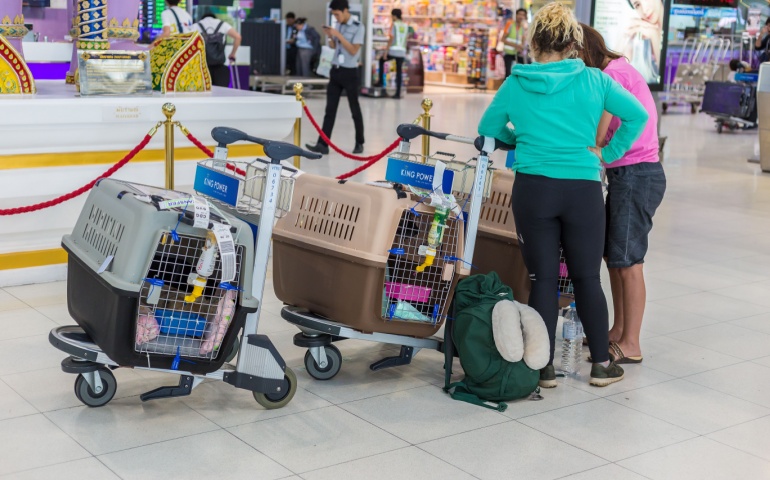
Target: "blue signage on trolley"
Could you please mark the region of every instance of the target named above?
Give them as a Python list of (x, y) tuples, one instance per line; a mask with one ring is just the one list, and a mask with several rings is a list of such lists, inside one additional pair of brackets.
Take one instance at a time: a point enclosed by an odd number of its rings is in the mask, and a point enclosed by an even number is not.
[[(385, 177), (387, 181), (407, 185), (426, 190), (433, 191), (433, 179), (436, 168), (432, 165), (424, 164), (392, 158), (388, 158), (388, 162)], [(441, 184), (441, 190), (446, 194), (451, 194), (454, 177), (454, 171), (447, 169), (444, 172)]]
[(194, 190), (201, 194), (223, 202), (234, 207), (238, 204), (239, 180), (223, 173), (201, 165), (197, 165), (194, 186)]

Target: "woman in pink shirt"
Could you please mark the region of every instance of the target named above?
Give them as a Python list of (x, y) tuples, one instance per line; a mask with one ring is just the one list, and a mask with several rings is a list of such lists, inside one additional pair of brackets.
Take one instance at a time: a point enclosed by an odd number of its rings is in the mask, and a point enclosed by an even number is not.
[[(666, 188), (666, 178), (659, 160), (659, 145), (657, 131), (657, 109), (651, 93), (644, 78), (624, 57), (609, 50), (599, 32), (587, 25), (582, 25), (584, 36), (584, 45), (581, 56), (587, 66), (600, 69), (616, 81), (640, 101), (649, 114), (649, 120), (641, 136), (623, 158), (606, 166), (608, 189), (606, 202), (607, 218), (605, 257), (610, 275), (614, 309), (614, 324), (609, 333), (611, 358), (617, 363), (639, 363), (643, 360), (639, 339), (646, 301), (646, 292), (643, 271), (644, 258), (648, 248), (648, 236), (652, 226), (652, 219), (663, 198)], [(609, 140), (620, 125), (620, 120), (605, 112), (597, 132), (597, 146), (601, 147)]]

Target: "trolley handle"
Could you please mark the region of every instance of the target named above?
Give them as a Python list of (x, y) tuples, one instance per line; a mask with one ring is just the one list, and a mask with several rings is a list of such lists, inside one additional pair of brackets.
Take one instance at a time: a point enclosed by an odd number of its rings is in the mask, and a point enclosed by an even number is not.
[[(508, 144), (496, 139), (489, 137), (480, 136), (475, 139), (474, 143), (474, 147), (480, 152), (491, 153), (496, 150), (503, 150), (507, 151), (511, 150), (515, 150), (516, 146), (515, 144)], [(491, 141), (494, 140), (494, 143), (491, 145), (487, 144), (487, 141)], [(487, 149), (491, 149), (491, 151), (487, 151)]]
[(445, 133), (431, 131), (414, 124), (402, 124), (397, 127), (397, 133), (402, 140), (409, 141), (421, 136), (426, 135), (439, 139), (472, 145), (474, 144), (474, 139)]
[(251, 136), (239, 130), (228, 127), (215, 127), (211, 133), (213, 139), (218, 142), (218, 147), (225, 148), (230, 144), (240, 141), (247, 141), (264, 146), (265, 155), (272, 161), (270, 163), (276, 164), (283, 160), (296, 156), (300, 156), (309, 159), (321, 159), (322, 155), (304, 150), (292, 144)]

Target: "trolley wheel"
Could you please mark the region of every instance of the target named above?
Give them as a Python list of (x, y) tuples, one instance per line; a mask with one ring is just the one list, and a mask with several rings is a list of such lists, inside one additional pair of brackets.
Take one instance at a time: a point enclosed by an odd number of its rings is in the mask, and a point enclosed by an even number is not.
[(100, 376), (102, 383), (102, 391), (96, 395), (88, 383), (83, 375), (79, 374), (76, 379), (74, 388), (76, 397), (85, 405), (91, 407), (100, 407), (105, 405), (112, 400), (117, 390), (117, 382), (112, 372), (106, 368), (101, 368), (97, 370)]
[(666, 102), (662, 103), (662, 110), (663, 114), (666, 114), (668, 109), (668, 103), (664, 103)]
[(283, 392), (266, 394), (265, 393), (253, 392), (254, 400), (263, 407), (268, 410), (281, 408), (287, 405), (293, 398), (297, 389), (297, 378), (292, 369), (287, 366), (285, 370), (285, 379), (287, 387)]
[(328, 364), (323, 368), (319, 367), (309, 349), (306, 353), (304, 359), (304, 363), (308, 374), (315, 379), (320, 380), (329, 380), (338, 374), (341, 368), (342, 360), (341, 353), (337, 347), (333, 345), (328, 345), (330, 346), (324, 347)]
[(691, 103), (691, 114), (696, 114), (697, 112), (697, 105), (693, 103), (692, 105)]
[(718, 133), (721, 134), (723, 132), (723, 128), (724, 126), (721, 122), (717, 124), (717, 128), (716, 128)]

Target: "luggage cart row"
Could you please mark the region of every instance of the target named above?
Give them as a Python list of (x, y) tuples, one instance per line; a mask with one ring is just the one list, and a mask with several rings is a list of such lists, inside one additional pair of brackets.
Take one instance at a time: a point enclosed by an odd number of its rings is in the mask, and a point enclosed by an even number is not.
[[(499, 148), (511, 148), (486, 138), (474, 139), (429, 131), (408, 123), (397, 128), (402, 143), (389, 160), (387, 181), (370, 184), (344, 182), (300, 172), (279, 163), (297, 155), (312, 159), (321, 157), (290, 144), (253, 137), (234, 129), (218, 127), (211, 134), (218, 144), (213, 158), (198, 163), (194, 195), (106, 179), (93, 188), (74, 230), (61, 242), (69, 254), (67, 293), (69, 311), (79, 325), (55, 328), (48, 337), (53, 345), (70, 356), (61, 363), (64, 372), (76, 374), (75, 394), (84, 404), (95, 407), (108, 404), (118, 387), (111, 370), (122, 366), (179, 375), (179, 384), (143, 393), (142, 400), (188, 395), (205, 379), (216, 379), (253, 392), (255, 400), (265, 408), (279, 408), (291, 402), (298, 380), (267, 336), (257, 333), (272, 239), (273, 245), (273, 280), (276, 296), (286, 304), (280, 316), (300, 329), (293, 343), (307, 349), (304, 363), (309, 375), (318, 380), (331, 380), (341, 369), (342, 356), (334, 343), (344, 339), (358, 339), (401, 346), (400, 354), (371, 364), (372, 370), (408, 364), (420, 349), (442, 350), (446, 340), (435, 335), (450, 317), (456, 282), (471, 274), (498, 270), (519, 301), (527, 302), (530, 285), (516, 236), (511, 207), (512, 172), (493, 170), (489, 155)], [(468, 162), (457, 162), (452, 154), (438, 153), (426, 159), (410, 154), (410, 141), (422, 135), (475, 146), (480, 153)], [(227, 146), (240, 140), (263, 144), (267, 160), (240, 162), (227, 159)], [(562, 300), (567, 305), (572, 293), (565, 264), (560, 272)]]

